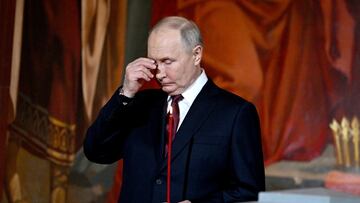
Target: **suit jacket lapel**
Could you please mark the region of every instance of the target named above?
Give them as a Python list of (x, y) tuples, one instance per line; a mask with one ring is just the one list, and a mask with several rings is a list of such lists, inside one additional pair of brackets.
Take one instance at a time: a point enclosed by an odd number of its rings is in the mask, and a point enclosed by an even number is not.
[[(216, 104), (216, 100), (214, 96), (216, 93), (216, 87), (213, 82), (209, 80), (202, 89), (190, 108), (185, 118), (176, 135), (175, 139), (173, 143), (172, 156), (172, 161), (176, 158), (182, 150), (191, 139), (197, 131), (202, 125), (202, 124), (208, 117), (214, 108)], [(162, 164), (161, 170), (165, 168), (167, 163), (165, 159)]]
[(154, 138), (153, 136), (152, 140), (154, 144), (154, 151), (157, 162), (160, 163), (163, 159), (165, 145), (166, 127), (166, 114), (167, 100), (167, 96), (165, 93), (163, 97), (161, 97), (160, 101), (155, 107), (152, 112), (152, 117), (153, 121), (151, 123), (149, 131), (152, 132), (156, 132), (158, 133), (154, 133)]

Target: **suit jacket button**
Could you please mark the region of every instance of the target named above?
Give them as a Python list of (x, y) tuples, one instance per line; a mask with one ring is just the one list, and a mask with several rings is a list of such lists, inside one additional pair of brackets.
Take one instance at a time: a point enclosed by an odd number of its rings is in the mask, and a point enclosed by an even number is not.
[(162, 180), (160, 179), (156, 179), (156, 184), (160, 185), (161, 183), (162, 185)]

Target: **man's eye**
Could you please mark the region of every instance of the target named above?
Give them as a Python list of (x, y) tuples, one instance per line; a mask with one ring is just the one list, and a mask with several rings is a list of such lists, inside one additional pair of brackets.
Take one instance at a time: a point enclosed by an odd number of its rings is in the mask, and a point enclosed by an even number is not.
[(169, 60), (165, 60), (164, 62), (166, 65), (170, 65), (173, 61), (168, 59)]

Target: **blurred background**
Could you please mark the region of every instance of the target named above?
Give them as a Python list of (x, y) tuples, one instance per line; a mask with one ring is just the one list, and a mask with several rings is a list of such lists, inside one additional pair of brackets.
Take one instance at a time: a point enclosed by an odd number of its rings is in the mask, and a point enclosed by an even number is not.
[[(293, 188), (322, 187), (354, 194), (360, 196), (359, 148), (360, 84), (360, 2), (355, 0), (122, 0), (65, 0), (59, 1), (37, 0), (1, 0), (0, 5), (0, 191), (0, 203), (26, 202), (79, 203), (97, 202), (115, 203), (121, 186), (122, 162), (109, 165), (99, 165), (88, 162), (82, 151), (82, 143), (86, 129), (96, 117), (99, 110), (121, 84), (125, 65), (140, 56), (146, 56), (148, 31), (160, 18), (171, 15), (180, 15), (192, 20), (199, 26), (202, 32), (205, 46), (202, 66), (208, 75), (220, 86), (254, 103), (260, 116), (266, 171), (267, 190), (275, 190)], [(150, 82), (145, 88), (157, 88), (156, 82)]]

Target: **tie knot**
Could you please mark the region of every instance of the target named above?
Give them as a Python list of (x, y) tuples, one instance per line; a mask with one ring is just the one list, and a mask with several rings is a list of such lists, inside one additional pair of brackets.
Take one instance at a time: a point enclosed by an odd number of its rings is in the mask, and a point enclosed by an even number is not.
[(176, 104), (183, 99), (183, 96), (180, 94), (178, 95), (171, 96), (172, 102), (172, 104)]

